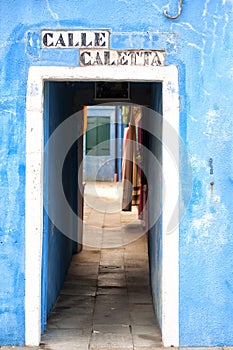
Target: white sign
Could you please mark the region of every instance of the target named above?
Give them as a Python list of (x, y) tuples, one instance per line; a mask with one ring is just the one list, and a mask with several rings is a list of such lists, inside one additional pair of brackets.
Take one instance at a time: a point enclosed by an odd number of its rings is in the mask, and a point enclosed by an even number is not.
[(94, 49), (90, 50), (86, 50), (80, 49), (80, 56), (79, 60), (80, 62), (80, 66), (108, 65), (119, 65), (142, 66), (164, 66), (165, 58), (165, 51), (145, 50), (98, 50)]
[(60, 31), (56, 30), (45, 30), (41, 32), (42, 44), (42, 48), (65, 48), (69, 49), (76, 48), (109, 48), (109, 37), (110, 35), (109, 31), (105, 30), (88, 31), (78, 30), (73, 31), (65, 30)]

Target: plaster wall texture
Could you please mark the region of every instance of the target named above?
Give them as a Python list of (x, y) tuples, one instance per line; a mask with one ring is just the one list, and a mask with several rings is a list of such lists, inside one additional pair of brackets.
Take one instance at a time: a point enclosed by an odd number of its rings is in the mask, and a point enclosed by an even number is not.
[[(58, 296), (74, 251), (75, 251), (75, 243), (67, 237), (64, 236), (50, 220), (46, 211), (44, 209), (43, 229), (42, 272), (41, 320), (41, 328), (43, 332), (46, 326), (48, 313), (50, 312)], [(62, 123), (64, 119), (72, 113), (72, 95), (69, 87), (65, 90), (62, 84), (54, 82), (45, 83), (44, 94), (44, 144), (47, 146), (48, 139), (56, 128)], [(74, 211), (77, 212), (77, 184), (74, 180), (77, 176), (77, 162), (72, 161), (77, 158), (77, 152), (75, 147), (72, 147), (64, 163), (63, 170), (63, 187), (69, 202)], [(49, 210), (60, 207), (60, 204), (54, 196), (54, 180), (57, 176), (56, 167), (52, 164), (49, 168), (47, 162), (52, 162), (56, 159), (58, 150), (52, 150), (48, 147), (46, 150), (47, 155), (44, 162), (44, 201), (47, 201)], [(74, 233), (77, 232), (77, 226), (70, 218), (66, 218), (66, 224)], [(62, 209), (59, 210), (62, 214)]]
[[(180, 346), (198, 346), (233, 345), (233, 325), (232, 321), (233, 307), (232, 297), (233, 285), (233, 235), (232, 188), (233, 184), (232, 109), (233, 76), (232, 65), (232, 12), (233, 0), (207, 0), (185, 1), (181, 15), (177, 20), (171, 20), (162, 15), (165, 9), (172, 14), (177, 12), (177, 1), (149, 0), (142, 1), (112, 0), (101, 2), (85, 1), (48, 1), (21, 0), (17, 2), (10, 0), (0, 2), (1, 21), (0, 26), (1, 91), (0, 102), (1, 119), (0, 158), (1, 195), (0, 210), (1, 223), (0, 234), (0, 259), (1, 273), (0, 296), (0, 344), (25, 344), (24, 331), (25, 326), (24, 309), (25, 233), (25, 111), (28, 70), (30, 66), (78, 66), (78, 50), (53, 50), (41, 49), (40, 34), (41, 29), (109, 29), (111, 33), (110, 44), (111, 49), (161, 49), (166, 51), (166, 65), (177, 65), (179, 74), (180, 114), (180, 135), (188, 153), (192, 170), (192, 179), (180, 160), (181, 187), (180, 200), (180, 209), (187, 208), (180, 221), (179, 255), (180, 259), (180, 299), (179, 312)], [(210, 174), (209, 159), (213, 158), (213, 174)], [(212, 191), (209, 182), (214, 182)], [(187, 195), (191, 191), (191, 198)]]

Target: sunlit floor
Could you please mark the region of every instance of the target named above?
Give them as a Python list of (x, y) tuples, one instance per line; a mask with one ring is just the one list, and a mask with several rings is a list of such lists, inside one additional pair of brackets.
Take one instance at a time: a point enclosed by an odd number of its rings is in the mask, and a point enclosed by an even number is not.
[(160, 333), (155, 318), (150, 290), (147, 251), (147, 242), (142, 223), (137, 218), (137, 210), (135, 206), (131, 212), (121, 212), (121, 197), (122, 189), (120, 184), (114, 183), (99, 183), (97, 187), (94, 183), (87, 183), (85, 187), (84, 242), (83, 251), (74, 256), (58, 301), (50, 315), (46, 332), (42, 338), (42, 349), (78, 349), (82, 350), (93, 349), (133, 349), (137, 350), (154, 349), (162, 346)]

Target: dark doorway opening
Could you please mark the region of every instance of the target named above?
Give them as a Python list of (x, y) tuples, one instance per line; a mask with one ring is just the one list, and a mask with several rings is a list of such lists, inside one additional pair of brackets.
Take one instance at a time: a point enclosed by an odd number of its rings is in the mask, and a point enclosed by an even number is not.
[[(114, 88), (109, 96), (96, 94), (96, 81), (70, 82), (54, 82), (50, 81), (45, 83), (44, 116), (44, 135), (45, 145), (56, 128), (65, 120), (78, 111), (84, 116), (84, 106), (93, 106), (107, 104), (114, 106), (124, 106), (128, 103), (148, 108), (144, 114), (142, 127), (143, 131), (141, 143), (144, 147), (149, 150), (149, 154), (144, 154), (144, 168), (150, 181), (154, 181), (155, 184), (147, 204), (147, 209), (144, 213), (144, 224), (148, 230), (148, 247), (151, 278), (151, 284), (155, 310), (159, 313), (160, 301), (156, 297), (159, 292), (160, 265), (157, 260), (161, 246), (161, 217), (153, 223), (154, 211), (159, 212), (161, 204), (161, 184), (156, 166), (152, 166), (151, 153), (155, 156), (161, 166), (162, 152), (161, 140), (154, 136), (162, 133), (162, 83), (134, 82), (126, 82), (129, 94), (123, 96), (118, 93), (114, 97)], [(56, 224), (51, 222), (45, 210), (44, 217), (42, 280), (42, 334), (45, 330), (48, 316), (56, 302), (73, 256), (82, 251), (82, 244), (83, 226), (74, 221), (70, 222), (74, 235), (72, 239), (57, 229)], [(73, 211), (79, 218), (83, 219), (83, 199), (84, 189), (77, 185), (83, 183), (82, 174), (82, 164), (84, 152), (83, 146), (84, 142), (82, 135), (71, 147), (66, 157), (63, 167), (63, 186), (66, 197)], [(45, 163), (44, 178), (44, 197), (49, 203), (53, 195), (52, 189), (49, 185), (47, 168)], [(115, 165), (113, 181), (120, 181), (119, 166)], [(46, 158), (48, 162), (53, 162), (53, 153)], [(145, 193), (148, 179), (144, 178), (143, 182)], [(158, 118), (153, 116), (153, 111), (157, 112)], [(56, 173), (51, 175), (56, 177)]]

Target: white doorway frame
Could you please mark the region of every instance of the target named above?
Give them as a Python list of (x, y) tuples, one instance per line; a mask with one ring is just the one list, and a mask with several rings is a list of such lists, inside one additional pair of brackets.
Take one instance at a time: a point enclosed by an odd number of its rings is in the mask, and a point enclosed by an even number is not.
[[(135, 66), (105, 66), (104, 68), (100, 66), (88, 67), (33, 66), (29, 68), (26, 108), (26, 205), (25, 244), (26, 248), (25, 277), (25, 344), (32, 346), (38, 346), (41, 339), (41, 276), (43, 225), (43, 162), (44, 140), (43, 110), (44, 94), (44, 81), (95, 81), (102, 80), (109, 81), (156, 82), (162, 82), (163, 108), (163, 118), (166, 122), (163, 126), (162, 136), (163, 142), (162, 160), (164, 181), (166, 190), (163, 194), (162, 245), (162, 335), (164, 346), (179, 346), (179, 214), (178, 210), (174, 211), (179, 199), (179, 104), (178, 81), (178, 70), (176, 66), (153, 67)], [(172, 158), (166, 145), (170, 142), (171, 135), (170, 126), (174, 131), (172, 142)], [(173, 232), (167, 232), (168, 223), (173, 212)]]

